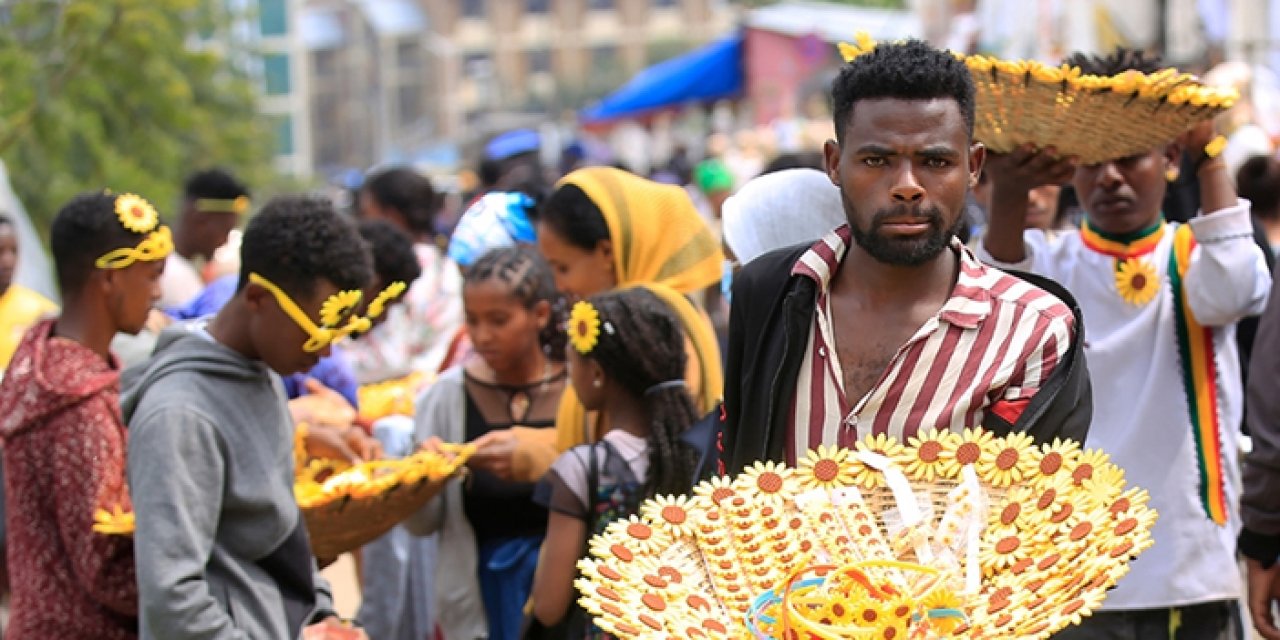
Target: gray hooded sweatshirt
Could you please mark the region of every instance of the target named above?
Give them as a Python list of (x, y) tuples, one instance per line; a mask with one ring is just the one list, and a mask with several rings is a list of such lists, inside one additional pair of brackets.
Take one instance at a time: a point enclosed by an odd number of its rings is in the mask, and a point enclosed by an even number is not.
[(318, 574), (298, 506), (293, 495), (293, 429), (280, 380), (262, 362), (251, 360), (214, 341), (199, 325), (177, 325), (162, 333), (153, 357), (141, 371), (130, 372), (121, 401), (129, 431), (128, 475), (137, 524), (135, 539), (141, 638), (277, 640), (300, 637), (302, 627), (333, 613), (328, 586)]

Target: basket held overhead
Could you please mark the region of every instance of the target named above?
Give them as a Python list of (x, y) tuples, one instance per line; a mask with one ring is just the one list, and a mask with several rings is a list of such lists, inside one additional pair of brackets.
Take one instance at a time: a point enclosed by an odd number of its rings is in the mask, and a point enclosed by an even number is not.
[[(1210, 119), (1234, 105), (1239, 96), (1235, 89), (1206, 86), (1193, 75), (1169, 68), (1148, 75), (1134, 70), (1107, 77), (1082, 74), (1078, 67), (1046, 65), (1034, 60), (1009, 61), (982, 55), (956, 55), (970, 69), (975, 85), (975, 139), (994, 152), (1007, 153), (1028, 142), (1039, 148), (1054, 147), (1059, 156), (1076, 156), (1082, 164), (1093, 164), (1143, 153), (1173, 140), (1199, 122)], [(860, 32), (855, 44), (841, 43), (838, 48), (847, 62), (874, 49), (876, 43)]]

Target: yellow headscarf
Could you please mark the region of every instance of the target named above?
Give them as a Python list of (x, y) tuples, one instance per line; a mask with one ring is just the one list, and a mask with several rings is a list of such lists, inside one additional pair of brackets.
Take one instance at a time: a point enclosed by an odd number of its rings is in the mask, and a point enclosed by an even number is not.
[[(699, 411), (710, 411), (720, 399), (723, 391), (723, 375), (716, 336), (709, 317), (686, 297), (720, 281), (723, 258), (719, 240), (698, 213), (683, 188), (657, 183), (610, 167), (592, 167), (575, 171), (562, 178), (556, 188), (570, 184), (579, 187), (600, 210), (608, 227), (614, 255), (615, 275), (619, 288), (643, 286), (663, 300), (680, 319), (685, 329), (690, 353), (689, 373), (697, 378), (687, 380)], [(563, 394), (557, 417), (557, 448), (562, 451), (585, 441), (585, 412), (571, 386)]]

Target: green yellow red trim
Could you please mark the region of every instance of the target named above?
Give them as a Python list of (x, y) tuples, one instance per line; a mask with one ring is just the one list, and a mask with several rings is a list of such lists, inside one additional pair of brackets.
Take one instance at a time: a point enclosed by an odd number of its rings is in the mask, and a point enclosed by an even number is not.
[(1221, 435), (1218, 405), (1218, 377), (1212, 329), (1199, 325), (1192, 312), (1183, 287), (1183, 280), (1196, 242), (1188, 225), (1181, 225), (1175, 233), (1174, 245), (1169, 264), (1169, 274), (1174, 298), (1177, 322), (1177, 334), (1183, 372), (1183, 378), (1196, 446), (1200, 480), (1200, 497), (1207, 515), (1217, 524), (1224, 525), (1227, 519), (1227, 510), (1222, 463)]
[(1163, 236), (1165, 229), (1165, 222), (1162, 217), (1149, 227), (1130, 234), (1109, 234), (1093, 228), (1086, 219), (1081, 226), (1081, 238), (1086, 247), (1097, 252), (1122, 260), (1146, 255), (1155, 250)]

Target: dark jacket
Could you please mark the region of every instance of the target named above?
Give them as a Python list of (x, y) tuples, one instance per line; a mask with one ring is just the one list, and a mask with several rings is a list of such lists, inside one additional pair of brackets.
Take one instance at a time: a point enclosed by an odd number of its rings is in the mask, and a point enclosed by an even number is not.
[[(817, 286), (810, 278), (791, 275), (792, 268), (810, 245), (803, 245), (775, 251), (755, 259), (734, 277), (726, 371), (721, 457), (723, 472), (734, 474), (756, 461), (783, 461), (789, 432), (790, 412), (806, 343), (815, 317)], [(1084, 442), (1092, 416), (1091, 387), (1083, 351), (1084, 325), (1078, 304), (1066, 290), (1051, 280), (1028, 274), (1009, 272), (1060, 298), (1074, 313), (1076, 335), (1068, 351), (1014, 424), (988, 411), (982, 426), (1000, 436), (1015, 431), (1025, 431), (1037, 441), (1050, 441), (1056, 437)]]

